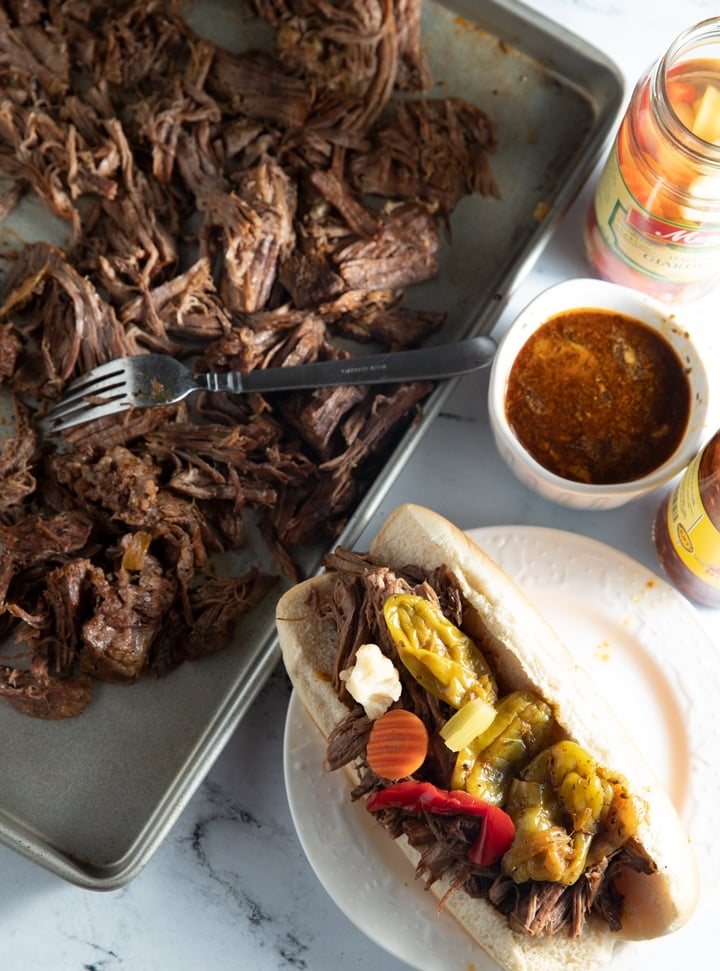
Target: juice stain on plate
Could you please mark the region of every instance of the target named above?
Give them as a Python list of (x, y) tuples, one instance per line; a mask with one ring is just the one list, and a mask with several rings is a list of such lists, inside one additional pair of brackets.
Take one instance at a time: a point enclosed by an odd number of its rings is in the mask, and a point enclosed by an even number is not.
[(594, 657), (601, 662), (609, 662), (612, 656), (611, 647), (607, 640), (604, 640), (597, 644), (594, 650)]

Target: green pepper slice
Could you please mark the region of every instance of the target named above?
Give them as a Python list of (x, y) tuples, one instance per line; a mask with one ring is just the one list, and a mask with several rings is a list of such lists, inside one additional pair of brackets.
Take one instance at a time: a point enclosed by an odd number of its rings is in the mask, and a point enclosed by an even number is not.
[(498, 704), (496, 716), (488, 728), (467, 747), (459, 752), (452, 777), (452, 788), (465, 790), (494, 805), (503, 805), (512, 779), (550, 742), (554, 721), (551, 707), (531, 691), (516, 691), (504, 697)]
[(503, 870), (519, 884), (528, 880), (552, 881), (571, 886), (579, 878), (586, 866), (617, 849), (636, 832), (642, 813), (640, 803), (631, 796), (623, 779), (609, 778), (588, 752), (575, 742), (566, 740), (551, 746), (539, 754), (512, 784), (504, 807), (515, 823), (516, 833), (512, 846), (503, 859)]
[(472, 698), (481, 697), (493, 704), (497, 696), (497, 689), (493, 675), (480, 650), (468, 636), (447, 618), (433, 602), (414, 594), (395, 594), (384, 603), (384, 616), (401, 661), (410, 673), (426, 691), (457, 709)]

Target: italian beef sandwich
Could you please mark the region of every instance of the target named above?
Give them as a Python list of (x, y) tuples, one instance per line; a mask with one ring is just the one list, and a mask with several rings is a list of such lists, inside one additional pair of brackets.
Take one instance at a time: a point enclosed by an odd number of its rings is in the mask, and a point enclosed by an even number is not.
[(325, 559), (325, 572), (290, 589), (279, 601), (276, 616), (283, 659), (294, 689), (327, 742), (326, 767), (348, 773), (348, 800), (361, 800), (410, 860), (417, 876), (493, 960), (509, 971), (601, 968), (611, 960), (616, 941), (651, 939), (674, 932), (687, 922), (697, 903), (699, 884), (695, 854), (674, 806), (617, 716), (536, 608), (495, 562), (451, 523), (427, 508), (406, 504), (391, 513), (366, 554), (339, 548)]

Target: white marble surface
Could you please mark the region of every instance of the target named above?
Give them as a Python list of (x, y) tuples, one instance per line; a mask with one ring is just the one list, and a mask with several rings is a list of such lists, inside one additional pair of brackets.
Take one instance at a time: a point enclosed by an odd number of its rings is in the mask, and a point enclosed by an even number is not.
[[(282, 730), (290, 690), (283, 673), (276, 671), (156, 854), (132, 883), (117, 891), (101, 893), (76, 888), (0, 846), (0, 967), (5, 971), (184, 971), (247, 969), (262, 971), (332, 971), (340, 966), (359, 971), (400, 971), (407, 966), (373, 944), (342, 915), (316, 879), (299, 846), (287, 805), (282, 772)], [(656, 568), (649, 526), (658, 499), (654, 496), (616, 511), (596, 514), (569, 512), (530, 495), (501, 465), (488, 436), (485, 407), (487, 373), (464, 378), (376, 515), (371, 531), (394, 505), (407, 499), (430, 505), (463, 527), (517, 523), (562, 527), (600, 539)], [(719, 12), (713, 0), (536, 0), (531, 4), (607, 52), (625, 73), (629, 90), (639, 74), (684, 27)], [(581, 246), (581, 221), (593, 184), (591, 179), (506, 311), (496, 330), (500, 334), (513, 312), (548, 283), (587, 273)], [(683, 939), (684, 962), (693, 967), (719, 949), (720, 933), (713, 925), (713, 908), (705, 903)], [(672, 971), (679, 966), (677, 947), (654, 953), (646, 971)], [(698, 316), (697, 330), (712, 348), (716, 322)], [(702, 621), (720, 636), (720, 613), (702, 612)]]

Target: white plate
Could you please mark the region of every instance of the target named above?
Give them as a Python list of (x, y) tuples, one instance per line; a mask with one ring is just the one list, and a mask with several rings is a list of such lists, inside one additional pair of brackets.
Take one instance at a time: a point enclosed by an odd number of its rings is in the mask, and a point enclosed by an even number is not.
[[(529, 594), (616, 708), (672, 797), (689, 829), (700, 861), (704, 899), (716, 889), (720, 872), (720, 841), (716, 839), (720, 802), (720, 677), (717, 653), (694, 608), (663, 580), (632, 559), (606, 545), (577, 534), (539, 527), (503, 526), (468, 531)], [(361, 805), (350, 803), (345, 776), (323, 770), (325, 744), (294, 693), (288, 711), (285, 732), (284, 771), (291, 814), (306, 856), (325, 889), (348, 918), (374, 942), (420, 971), (443, 971), (452, 967), (488, 971), (497, 968), (446, 913), (436, 914), (437, 899), (416, 883), (406, 859)], [(709, 944), (701, 942), (694, 919), (683, 931), (661, 941), (617, 948), (613, 968), (619, 971), (641, 964), (655, 971), (693, 965), (692, 952), (706, 956)]]

